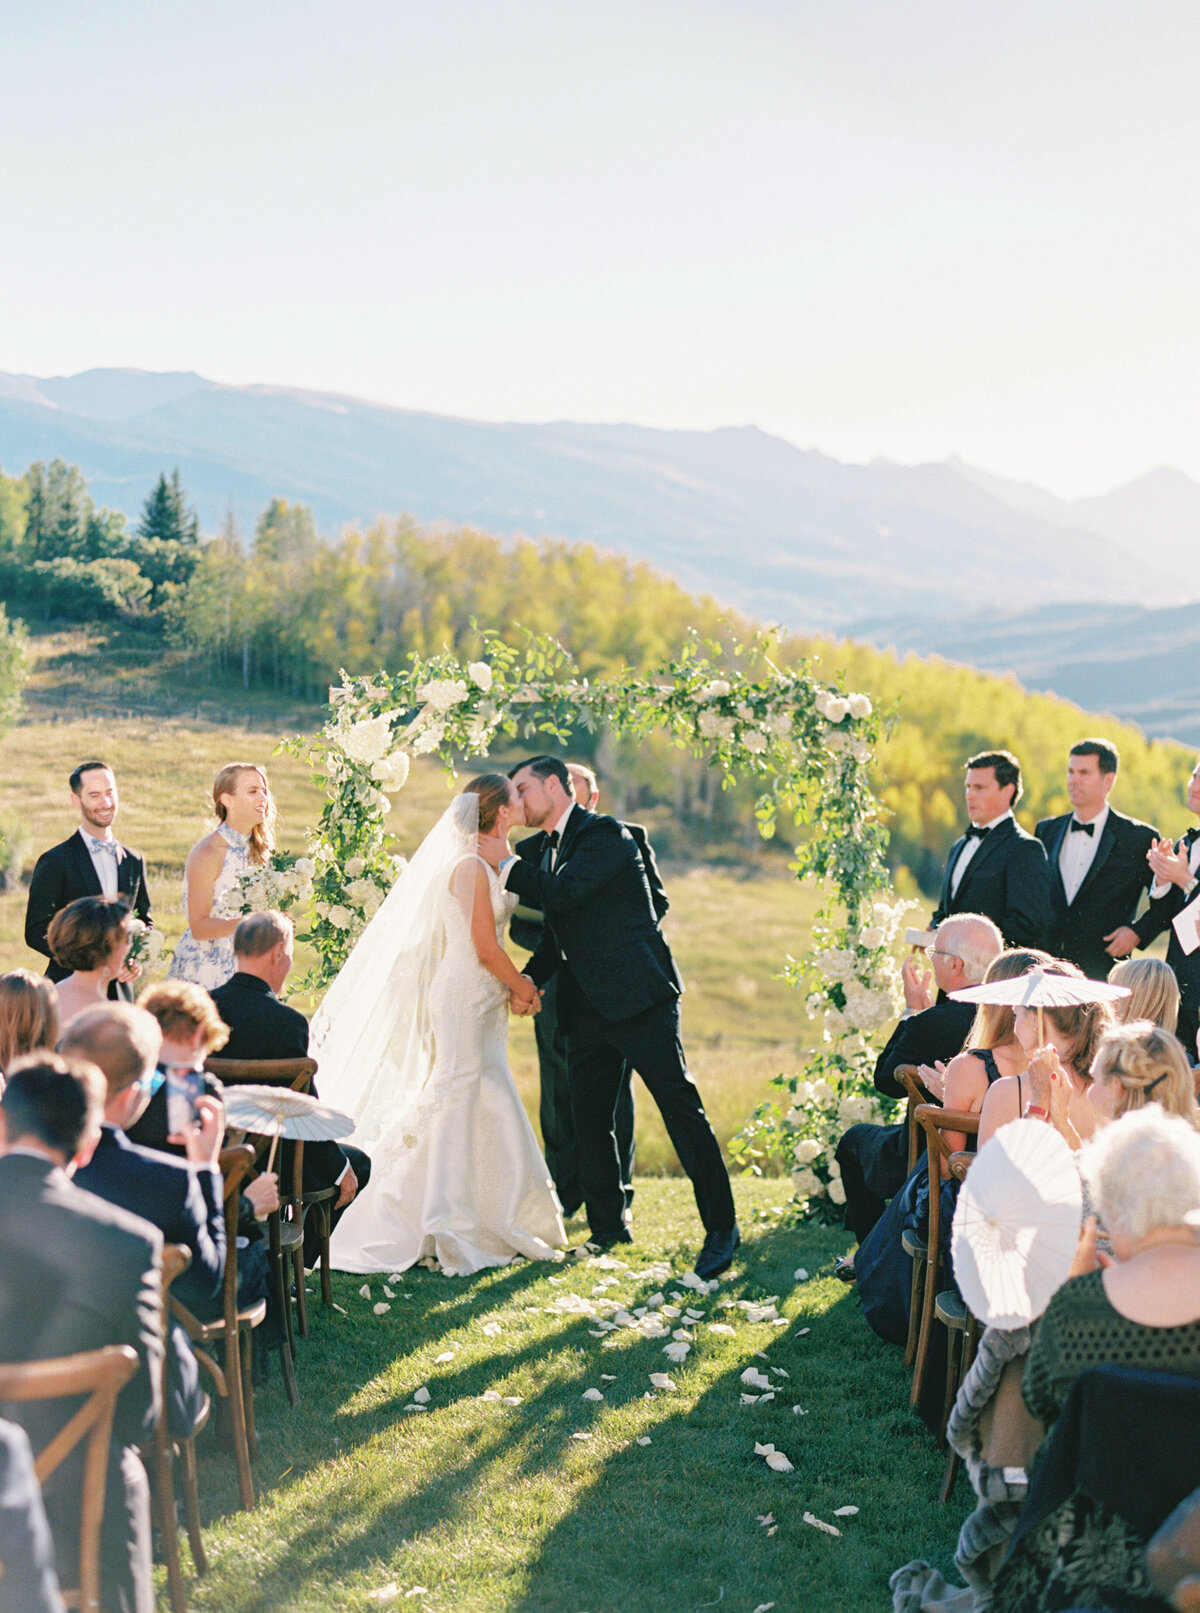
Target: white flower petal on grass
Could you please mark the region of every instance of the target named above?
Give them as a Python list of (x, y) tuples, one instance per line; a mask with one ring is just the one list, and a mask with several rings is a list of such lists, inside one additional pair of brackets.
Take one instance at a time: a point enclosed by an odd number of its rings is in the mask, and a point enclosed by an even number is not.
[(428, 1594), (428, 1588), (421, 1585), (416, 1585), (405, 1593), (405, 1599), (409, 1599), (416, 1596)]
[(790, 1375), (783, 1367), (773, 1366), (768, 1369), (778, 1376), (787, 1379)]
[(383, 1293), (385, 1298), (390, 1299), (394, 1298), (395, 1294), (392, 1288), (385, 1283), (383, 1286)]
[(803, 1522), (817, 1529), (837, 1538), (841, 1538), (841, 1531), (832, 1525), (821, 1520), (809, 1512), (803, 1512)]
[(848, 1505), (835, 1509), (834, 1517), (846, 1517), (858, 1515), (860, 1509), (856, 1506), (852, 1505)]
[(758, 1515), (756, 1520), (765, 1527), (770, 1525), (775, 1522), (773, 1515), (769, 1513), (765, 1515)]
[(390, 1304), (384, 1301), (378, 1301), (373, 1307), (373, 1312), (376, 1316), (380, 1316), (389, 1312), (391, 1308)]
[(773, 1451), (766, 1456), (767, 1465), (774, 1471), (788, 1473), (794, 1470), (793, 1465), (784, 1453), (777, 1451)]
[(495, 1403), (501, 1400), (500, 1392), (490, 1389), (485, 1391), (476, 1398), (483, 1402)]
[(610, 1382), (616, 1381), (616, 1374), (601, 1374), (601, 1381)]
[[(797, 1331), (795, 1337), (802, 1337), (810, 1333), (811, 1329), (809, 1327), (805, 1327)], [(786, 1326), (786, 1318), (784, 1320)]]
[(604, 1396), (600, 1390), (593, 1387), (590, 1387), (582, 1393), (582, 1399), (595, 1402), (603, 1400)]
[(769, 1377), (754, 1367), (749, 1367), (742, 1372), (740, 1381), (749, 1388), (754, 1388), (762, 1390), (771, 1390), (773, 1386)]
[(704, 1313), (700, 1310), (693, 1308), (687, 1308), (684, 1313), (685, 1319), (695, 1322), (703, 1319)]
[(759, 1397), (760, 1399), (760, 1403), (766, 1403), (773, 1400), (775, 1397), (774, 1391), (768, 1391)]
[(743, 1405), (750, 1405), (757, 1404), (760, 1397), (756, 1395), (743, 1392), (740, 1396), (740, 1403)]
[(493, 1321), (484, 1324), (482, 1328), (483, 1334), (488, 1337), (497, 1337), (501, 1332), (501, 1327), (499, 1323)]
[(652, 1443), (651, 1436), (640, 1436), (636, 1439), (636, 1443), (640, 1446), (648, 1446)]
[(429, 1409), (424, 1405), (409, 1403), (403, 1407), (403, 1412), (420, 1413), (426, 1412)]
[(603, 1339), (605, 1336), (605, 1330), (599, 1329), (589, 1329), (590, 1336)]
[(572, 1433), (571, 1438), (578, 1441), (589, 1441), (592, 1437), (590, 1432), (577, 1431)]
[(552, 1285), (561, 1285), (565, 1283), (566, 1279), (562, 1277), (550, 1276), (547, 1281)]
[(344, 1308), (333, 1302), (332, 1308), (344, 1316), (348, 1314)]
[[(770, 1320), (770, 1325), (777, 1327), (787, 1327), (789, 1324), (789, 1318), (785, 1317), (777, 1317)], [(801, 1332), (807, 1333), (809, 1329), (805, 1329)]]
[(523, 1397), (517, 1396), (504, 1396), (503, 1403), (507, 1405), (511, 1405), (515, 1406), (523, 1403)]
[(400, 1594), (398, 1583), (394, 1582), (366, 1593), (367, 1599), (385, 1603), (389, 1602), (398, 1598)]
[(736, 1336), (735, 1330), (732, 1326), (722, 1323), (707, 1323), (708, 1330), (719, 1335), (732, 1337)]
[(690, 1344), (686, 1342), (672, 1342), (665, 1346), (662, 1353), (674, 1364), (682, 1364), (690, 1351)]
[(754, 1454), (764, 1456), (768, 1455), (776, 1449), (773, 1443), (762, 1443), (756, 1442), (754, 1448)]
[(677, 1393), (677, 1385), (669, 1375), (664, 1373), (651, 1373), (648, 1379), (654, 1388)]
[(371, 1290), (369, 1284), (364, 1283), (358, 1291), (359, 1295), (365, 1299), (370, 1299), (371, 1295)]
[(672, 1338), (677, 1341), (689, 1342), (693, 1342), (694, 1336), (691, 1331), (685, 1328), (678, 1328), (672, 1331)]
[(665, 1295), (661, 1292), (655, 1292), (646, 1301), (647, 1308), (656, 1308), (660, 1306), (664, 1303)]
[[(754, 1613), (768, 1613), (777, 1606), (774, 1601), (760, 1604), (754, 1609)], [(770, 1529), (769, 1533), (774, 1533), (774, 1529)]]
[(794, 1405), (792, 1409), (793, 1415), (808, 1415), (808, 1411), (804, 1408), (798, 1405)]
[(451, 1362), (455, 1359), (455, 1351), (444, 1351), (435, 1358), (435, 1364), (443, 1364)]
[(413, 1401), (419, 1404), (427, 1404), (431, 1398), (429, 1388), (422, 1386), (413, 1392)]
[(794, 1272), (794, 1281), (799, 1282), (804, 1282), (808, 1280), (809, 1274), (805, 1268), (801, 1267)]

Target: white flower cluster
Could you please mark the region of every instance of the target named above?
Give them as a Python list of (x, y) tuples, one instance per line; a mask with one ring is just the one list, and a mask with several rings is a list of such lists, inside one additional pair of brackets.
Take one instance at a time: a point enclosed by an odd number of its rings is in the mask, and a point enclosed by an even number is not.
[(839, 696), (828, 690), (819, 690), (814, 699), (815, 709), (825, 720), (833, 724), (839, 724), (848, 716), (856, 720), (861, 720), (870, 716), (873, 708), (869, 697), (862, 693), (854, 693), (847, 696)]
[(436, 679), (417, 689), (417, 696), (429, 710), (440, 714), (449, 712), (456, 706), (463, 703), (468, 698), (468, 686), (466, 681), (459, 679)]
[(240, 876), (232, 888), (219, 898), (212, 909), (215, 917), (233, 918), (270, 909), (282, 910), (311, 899), (316, 866), (313, 858), (303, 857), (292, 863), (277, 859), (249, 870)]
[(132, 943), (127, 962), (139, 964), (143, 969), (154, 968), (158, 963), (164, 950), (165, 940), (162, 932), (149, 926), (141, 918), (133, 917), (131, 921)]
[(369, 767), (382, 761), (391, 748), (391, 715), (383, 715), (359, 721), (341, 729), (337, 736), (337, 742), (343, 752), (350, 760)]

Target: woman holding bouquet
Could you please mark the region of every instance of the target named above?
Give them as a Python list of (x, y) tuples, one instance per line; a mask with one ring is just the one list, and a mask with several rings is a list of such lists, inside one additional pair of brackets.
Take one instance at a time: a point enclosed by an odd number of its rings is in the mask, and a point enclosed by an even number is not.
[(255, 764), (233, 763), (221, 768), (211, 789), (218, 826), (191, 849), (186, 862), (184, 881), (184, 904), (189, 924), (172, 957), (168, 978), (187, 980), (211, 990), (223, 985), (235, 972), (232, 936), (242, 915), (219, 917), (221, 898), (231, 892), (243, 876), (269, 864), (274, 843), (275, 808), (265, 770)]

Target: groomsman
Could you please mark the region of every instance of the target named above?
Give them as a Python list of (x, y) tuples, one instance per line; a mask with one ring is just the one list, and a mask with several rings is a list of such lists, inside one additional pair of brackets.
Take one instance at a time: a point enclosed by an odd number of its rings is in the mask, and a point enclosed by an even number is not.
[(1007, 947), (1043, 946), (1050, 922), (1050, 873), (1044, 846), (1017, 824), (1013, 811), (1022, 794), (1020, 764), (1009, 751), (983, 752), (969, 759), (965, 767), (965, 792), (970, 828), (951, 848), (938, 905), (931, 922), (935, 928), (951, 914), (968, 912), (989, 917), (998, 926)]
[[(1186, 955), (1171, 922), (1181, 909), (1194, 899), (1200, 886), (1200, 825), (1194, 826), (1174, 845), (1169, 839), (1155, 841), (1146, 856), (1155, 877), (1150, 889), (1150, 904), (1145, 914), (1129, 929), (1130, 945), (1147, 946), (1166, 929), (1170, 931), (1166, 962), (1175, 974), (1182, 994), (1177, 1033), (1193, 1060), (1197, 1055), (1197, 1035), (1200, 1018), (1200, 947)], [(1188, 810), (1200, 818), (1200, 758), (1186, 787)], [(1127, 937), (1119, 932), (1118, 938), (1123, 944)]]
[(1090, 979), (1105, 980), (1114, 959), (1126, 955), (1137, 942), (1131, 927), (1144, 891), (1149, 887), (1152, 875), (1146, 860), (1149, 849), (1159, 840), (1157, 828), (1122, 815), (1110, 806), (1108, 798), (1115, 782), (1120, 760), (1115, 745), (1104, 739), (1083, 739), (1070, 749), (1067, 770), (1067, 791), (1073, 807), (1072, 813), (1038, 822), (1035, 833), (1046, 849), (1051, 873), (1051, 921), (1046, 948), (1056, 956), (1076, 964)]
[[(69, 973), (52, 960), (46, 936), (51, 919), (71, 902), (82, 897), (98, 895), (126, 895), (135, 915), (148, 924), (152, 922), (144, 861), (141, 854), (119, 843), (112, 829), (120, 805), (114, 772), (102, 761), (88, 761), (75, 768), (69, 780), (73, 808), (81, 819), (77, 831), (39, 857), (31, 879), (25, 922), (25, 944), (50, 960), (45, 973), (56, 983)], [(130, 984), (141, 972), (137, 964), (125, 967), (109, 986), (109, 998), (133, 1001)]]

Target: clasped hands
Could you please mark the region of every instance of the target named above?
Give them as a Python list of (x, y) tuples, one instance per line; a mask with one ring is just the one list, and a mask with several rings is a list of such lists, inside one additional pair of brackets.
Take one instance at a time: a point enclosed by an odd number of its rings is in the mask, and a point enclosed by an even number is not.
[(542, 1002), (542, 993), (527, 976), (521, 976), (522, 986), (511, 988), (509, 995), (509, 1008), (511, 1013), (518, 1017), (529, 1017), (537, 1014), (540, 1010)]
[(1056, 1049), (1051, 1044), (1037, 1048), (1030, 1056), (1026, 1071), (1030, 1085), (1030, 1104), (1048, 1111), (1050, 1122), (1071, 1145), (1078, 1148), (1080, 1141), (1069, 1113), (1069, 1104), (1076, 1090), (1075, 1082), (1071, 1074), (1063, 1065)]

